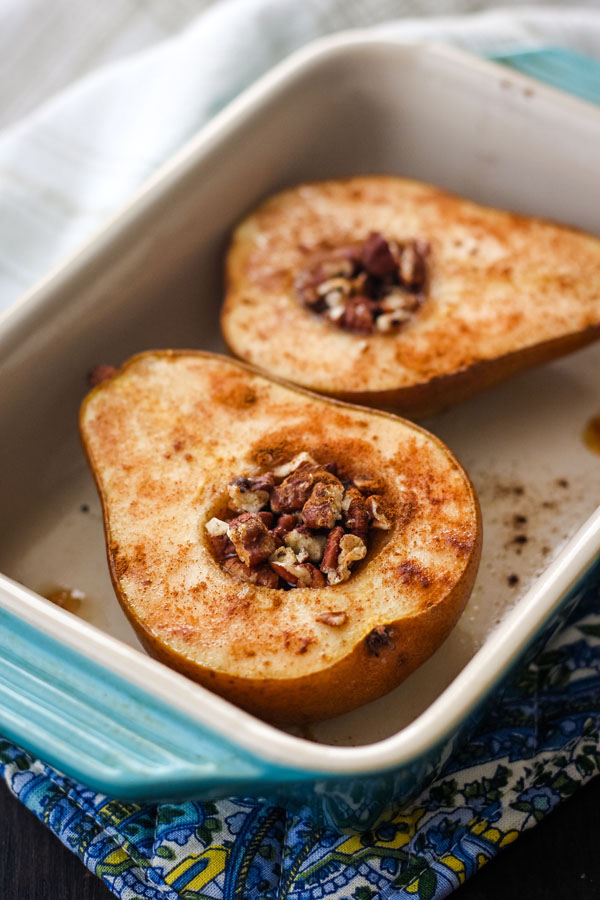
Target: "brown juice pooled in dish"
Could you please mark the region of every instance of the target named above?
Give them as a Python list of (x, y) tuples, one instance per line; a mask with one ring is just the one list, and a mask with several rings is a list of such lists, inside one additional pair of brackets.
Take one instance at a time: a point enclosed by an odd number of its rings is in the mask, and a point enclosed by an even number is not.
[(600, 455), (600, 415), (597, 415), (589, 420), (585, 427), (583, 437), (586, 447), (593, 452)]
[[(304, 452), (288, 463), (256, 477), (238, 477), (229, 482), (227, 507), (222, 516), (211, 518), (204, 528), (213, 553), (223, 569), (238, 579), (266, 587), (288, 589), (300, 587), (319, 588), (348, 581), (357, 563), (367, 555), (372, 529), (388, 530), (390, 525), (382, 509), (381, 485), (368, 478), (349, 480), (342, 477), (334, 463), (319, 464)], [(327, 611), (319, 620), (336, 627), (345, 623), (345, 615)]]
[(87, 598), (84, 592), (75, 588), (57, 587), (43, 592), (42, 595), (51, 602), (63, 609), (75, 614), (80, 613), (82, 602)]

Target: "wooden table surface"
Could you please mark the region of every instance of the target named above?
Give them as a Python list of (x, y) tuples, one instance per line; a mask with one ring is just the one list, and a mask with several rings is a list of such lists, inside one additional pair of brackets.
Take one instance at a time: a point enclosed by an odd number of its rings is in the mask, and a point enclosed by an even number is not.
[[(528, 831), (452, 896), (457, 900), (587, 900), (598, 900), (600, 894), (600, 777), (597, 777), (535, 828)], [(0, 900), (110, 900), (113, 896), (97, 878), (89, 873), (74, 855), (24, 807), (10, 795), (2, 782), (0, 788)]]

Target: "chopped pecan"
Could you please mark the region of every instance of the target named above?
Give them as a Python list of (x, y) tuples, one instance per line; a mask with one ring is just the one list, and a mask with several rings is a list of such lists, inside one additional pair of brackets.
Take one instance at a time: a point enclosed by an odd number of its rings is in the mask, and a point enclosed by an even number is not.
[(347, 614), (343, 611), (327, 611), (317, 616), (315, 620), (332, 627), (339, 627), (345, 624), (347, 620)]
[(279, 516), (275, 527), (272, 532), (281, 539), (285, 539), (285, 536), (296, 527), (298, 520), (297, 515), (286, 513)]
[(340, 544), (341, 540), (344, 535), (344, 530), (342, 526), (337, 526), (328, 534), (320, 569), (326, 574), (331, 570), (335, 570), (337, 566), (337, 561), (340, 549)]
[(257, 513), (269, 502), (269, 492), (261, 489), (257, 490), (254, 489), (251, 482), (248, 478), (239, 477), (232, 480), (229, 484), (228, 489), (230, 500), (230, 505), (233, 510), (241, 512)]
[(327, 576), (329, 585), (343, 583), (350, 577), (352, 564), (362, 559), (366, 555), (367, 549), (363, 540), (355, 535), (349, 534), (344, 534), (340, 540), (339, 551), (335, 568), (331, 567), (324, 568), (322, 564), (321, 568)]
[(325, 278), (330, 278), (338, 276), (347, 278), (353, 275), (355, 267), (355, 263), (357, 255), (357, 249), (352, 245), (345, 248), (341, 248), (331, 257), (320, 262), (320, 269)]
[(322, 574), (315, 566), (308, 562), (299, 563), (293, 550), (288, 547), (281, 547), (272, 554), (269, 559), (269, 564), (276, 573), (287, 582), (297, 587), (322, 587), (326, 584)]
[(410, 312), (414, 310), (418, 302), (414, 295), (406, 292), (405, 290), (393, 289), (382, 297), (380, 304), (380, 309), (385, 313), (402, 313), (410, 318)]
[(302, 451), (289, 462), (281, 465), (273, 470), (273, 476), (280, 478), (284, 478), (294, 472), (303, 464), (318, 465), (311, 455), (307, 451)]
[(279, 485), (271, 493), (271, 509), (276, 513), (297, 511), (301, 509), (309, 498), (315, 485), (320, 482), (339, 482), (337, 478), (320, 465), (305, 463), (293, 472)]
[(341, 321), (345, 328), (352, 331), (365, 334), (372, 333), (374, 328), (375, 314), (377, 307), (375, 303), (364, 296), (360, 295), (349, 298), (344, 307), (344, 313)]
[(344, 491), (343, 485), (333, 476), (335, 480), (331, 483), (318, 482), (314, 487), (308, 499), (301, 510), (305, 522), (310, 528), (319, 529), (323, 528), (328, 529), (333, 528), (337, 520), (341, 517), (342, 499)]
[(407, 287), (414, 288), (418, 288), (424, 285), (426, 276), (424, 255), (420, 251), (423, 245), (412, 242), (404, 245), (402, 249), (399, 270), (402, 281)]
[(247, 566), (255, 566), (265, 561), (274, 551), (278, 544), (277, 540), (267, 528), (258, 515), (251, 513), (244, 513), (229, 523), (228, 533), (240, 560)]
[(236, 557), (232, 557), (224, 560), (222, 563), (224, 569), (234, 576), (243, 581), (262, 586), (272, 588), (277, 588), (279, 584), (279, 576), (266, 564), (261, 565), (253, 568), (247, 566)]
[(271, 529), (273, 525), (275, 518), (274, 514), (268, 510), (264, 510), (257, 513), (258, 516), (263, 523), (267, 529)]
[(374, 495), (370, 495), (366, 501), (366, 506), (371, 518), (371, 527), (383, 530), (388, 530), (391, 528), (391, 524), (383, 512), (380, 507), (380, 498)]
[(214, 517), (206, 522), (205, 529), (210, 537), (224, 535), (228, 534), (229, 523), (216, 517)]
[(323, 295), (322, 285), (334, 279), (349, 279), (354, 273), (354, 263), (342, 254), (321, 260), (313, 269), (302, 271), (297, 278), (295, 286), (304, 303), (310, 306), (318, 305)]
[(331, 322), (336, 323), (341, 322), (345, 315), (346, 311), (346, 304), (341, 302), (333, 303), (327, 303), (328, 306), (327, 317)]
[[(355, 563), (364, 558), (371, 526), (386, 529), (391, 527), (375, 493), (383, 490), (383, 481), (366, 475), (347, 480), (343, 472), (339, 473), (335, 462), (319, 464), (304, 450), (289, 462), (261, 475), (235, 478), (229, 483), (230, 502), (223, 518), (214, 517), (205, 524), (206, 536), (216, 558), (229, 571), (246, 580), (274, 585), (274, 574), (286, 583), (276, 582), (279, 587), (319, 587), (338, 584), (347, 580)], [(273, 575), (264, 575), (266, 561)], [(255, 575), (259, 568), (263, 574)]]
[(386, 649), (394, 649), (395, 647), (392, 637), (392, 628), (389, 626), (377, 626), (368, 634), (365, 640), (367, 651), (371, 656), (379, 657), (380, 651)]
[(303, 562), (307, 560), (313, 563), (320, 563), (323, 556), (326, 540), (326, 536), (311, 533), (310, 529), (305, 526), (299, 526), (286, 534), (284, 538), (285, 544), (293, 550), (299, 562)]
[(407, 322), (411, 318), (410, 314), (405, 310), (397, 310), (390, 312), (386, 312), (377, 317), (376, 322), (377, 330), (383, 333), (389, 332), (396, 329), (401, 325)]
[(255, 478), (249, 478), (250, 486), (252, 491), (265, 491), (269, 494), (275, 485), (275, 478), (274, 473), (268, 472)]
[(229, 557), (236, 555), (236, 550), (228, 535), (228, 523), (215, 517), (206, 523), (205, 527), (211, 547), (216, 558), (220, 562)]
[(356, 488), (366, 495), (381, 493), (383, 489), (383, 484), (381, 480), (365, 474), (360, 474), (353, 477), (353, 483)]
[(398, 262), (390, 245), (380, 233), (375, 232), (370, 234), (363, 246), (362, 253), (362, 262), (367, 272), (371, 275), (381, 278), (385, 278), (393, 275), (397, 272)]
[(326, 297), (331, 294), (336, 294), (341, 298), (349, 295), (352, 287), (350, 279), (346, 277), (341, 277), (337, 276), (322, 282), (317, 288), (317, 294), (320, 296)]
[(360, 491), (355, 487), (351, 487), (346, 489), (342, 503), (344, 524), (347, 531), (365, 540), (368, 533), (371, 517), (364, 497)]
[(311, 465), (303, 465), (286, 478), (273, 491), (271, 495), (271, 508), (276, 513), (295, 511), (301, 509), (312, 491), (313, 481), (310, 471)]

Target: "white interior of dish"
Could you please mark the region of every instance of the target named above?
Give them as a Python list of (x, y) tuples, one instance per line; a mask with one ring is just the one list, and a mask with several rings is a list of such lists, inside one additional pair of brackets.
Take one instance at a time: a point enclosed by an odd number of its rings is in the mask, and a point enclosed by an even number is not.
[[(453, 50), (355, 38), (338, 38), (296, 55), (231, 106), (180, 155), (107, 230), (7, 315), (0, 336), (0, 505), (4, 532), (0, 542), (0, 571), (41, 595), (59, 586), (84, 591), (81, 618), (133, 648), (140, 647), (114, 596), (107, 571), (99, 501), (77, 437), (77, 411), (86, 389), (86, 373), (98, 362), (118, 364), (131, 354), (148, 348), (187, 347), (224, 351), (218, 327), (223, 253), (232, 225), (267, 194), (298, 181), (355, 173), (395, 173), (430, 181), (484, 203), (549, 217), (592, 230), (598, 229), (597, 185), (600, 154), (600, 113), (582, 103)], [(367, 764), (375, 743), (406, 730), (386, 745), (386, 753), (410, 752), (435, 736), (431, 716), (421, 716), (437, 699), (437, 729), (443, 725), (444, 697), (453, 703), (452, 716), (465, 713), (599, 548), (600, 526), (590, 527), (565, 564), (558, 559), (557, 577), (528, 590), (595, 508), (600, 496), (600, 459), (582, 443), (585, 423), (600, 412), (600, 345), (518, 377), (479, 398), (423, 423), (448, 443), (470, 474), (481, 499), (485, 532), (483, 556), (475, 591), (458, 626), (435, 656), (398, 689), (376, 702), (302, 733), (323, 744), (356, 746), (354, 763)], [(33, 603), (36, 622), (58, 636), (70, 615)], [(278, 745), (310, 762), (311, 745), (278, 732)], [(207, 693), (179, 678), (198, 719), (204, 716), (195, 699)], [(69, 631), (84, 653), (92, 631), (79, 623)], [(126, 652), (130, 673), (145, 666), (139, 653)], [(217, 701), (227, 710), (223, 723), (250, 718)], [(277, 732), (257, 721), (249, 730), (259, 736)], [(333, 746), (325, 755), (334, 768), (337, 760)], [(232, 733), (244, 743), (244, 729)]]

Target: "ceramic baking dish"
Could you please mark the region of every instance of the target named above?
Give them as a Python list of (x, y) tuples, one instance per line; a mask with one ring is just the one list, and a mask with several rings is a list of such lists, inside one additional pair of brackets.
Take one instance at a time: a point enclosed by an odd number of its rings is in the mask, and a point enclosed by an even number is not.
[[(599, 226), (596, 186), (600, 172), (600, 110), (496, 66), (448, 48), (354, 35), (321, 41), (289, 59), (233, 103), (156, 176), (110, 225), (6, 314), (0, 325), (0, 503), (3, 532), (0, 544), (0, 731), (67, 773), (97, 789), (122, 798), (161, 799), (218, 796), (241, 792), (266, 795), (345, 828), (367, 827), (389, 802), (413, 794), (432, 774), (516, 660), (555, 626), (596, 569), (600, 540), (600, 461), (580, 439), (587, 419), (600, 411), (598, 346), (531, 372), (425, 424), (445, 440), (470, 472), (481, 499), (485, 531), (483, 558), (476, 588), (459, 625), (437, 654), (402, 686), (381, 700), (300, 734), (276, 729), (241, 711), (144, 655), (117, 603), (107, 573), (99, 503), (77, 436), (77, 414), (89, 369), (98, 362), (117, 363), (147, 348), (188, 347), (223, 350), (218, 324), (223, 253), (231, 226), (266, 194), (302, 180), (365, 172), (395, 173), (430, 181), (482, 202), (557, 219), (595, 231)], [(42, 596), (59, 587), (84, 592), (77, 615), (56, 607)]]

